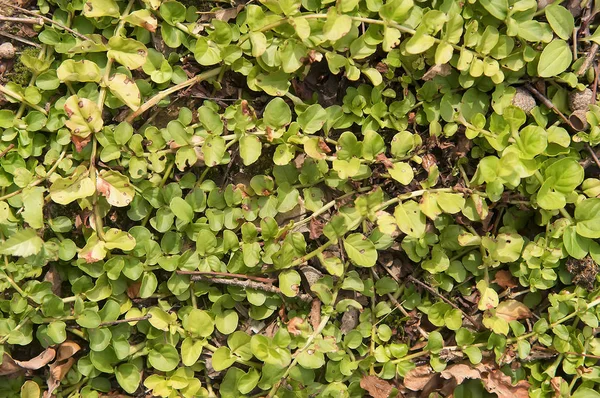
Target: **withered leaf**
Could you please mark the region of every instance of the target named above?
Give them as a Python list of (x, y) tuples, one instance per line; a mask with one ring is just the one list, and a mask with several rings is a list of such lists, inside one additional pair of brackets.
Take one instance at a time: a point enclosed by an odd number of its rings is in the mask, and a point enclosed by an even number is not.
[(507, 300), (502, 302), (497, 306), (496, 311), (496, 316), (497, 316), (508, 321), (523, 319), (528, 318), (532, 316), (530, 309), (524, 304), (516, 300)]
[(27, 361), (19, 361), (15, 360), (14, 362), (19, 366), (24, 369), (34, 370), (39, 369), (45, 366), (49, 363), (55, 358), (56, 354), (56, 350), (50, 346), (41, 353), (35, 357)]
[(422, 365), (424, 366), (419, 366), (411, 370), (405, 375), (404, 380), (404, 386), (410, 390), (415, 391), (421, 391), (427, 384), (435, 374), (432, 368), (428, 365)]
[(363, 376), (360, 382), (360, 387), (367, 391), (373, 398), (385, 398), (389, 397), (393, 387), (389, 382), (382, 379), (376, 376), (371, 375)]
[(18, 372), (22, 370), (8, 354), (4, 353), (3, 358), (2, 364), (0, 366), (0, 376), (4, 376), (13, 374)]
[(493, 282), (497, 284), (502, 288), (504, 289), (517, 287), (518, 285), (515, 279), (510, 272), (511, 271), (505, 270), (501, 270), (497, 272), (496, 271), (495, 278), (492, 282)]

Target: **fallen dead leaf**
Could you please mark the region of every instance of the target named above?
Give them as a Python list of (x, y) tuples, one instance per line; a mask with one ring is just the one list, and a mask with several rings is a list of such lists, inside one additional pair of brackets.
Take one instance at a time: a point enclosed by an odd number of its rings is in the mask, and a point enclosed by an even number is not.
[(61, 294), (61, 285), (62, 281), (59, 274), (57, 270), (54, 266), (51, 266), (47, 273), (46, 273), (44, 277), (44, 281), (47, 281), (51, 283), (52, 287), (51, 286), (52, 291), (55, 295), (60, 296)]
[(428, 365), (422, 365), (424, 366), (419, 366), (411, 370), (405, 375), (404, 380), (404, 386), (410, 390), (415, 391), (421, 391), (427, 384), (432, 378), (435, 374), (432, 368)]
[(457, 364), (455, 365), (448, 366), (445, 370), (441, 372), (441, 376), (445, 379), (456, 379), (458, 385), (462, 384), (465, 379), (479, 379), (481, 376), (481, 372), (473, 367), (466, 364)]
[(231, 19), (235, 18), (238, 14), (245, 6), (246, 5), (238, 5), (237, 7), (233, 8), (223, 9), (219, 10), (214, 13), (214, 18), (225, 22), (229, 21)]
[(71, 139), (71, 140), (75, 146), (75, 148), (78, 153), (82, 151), (85, 146), (91, 141), (91, 136), (85, 137), (87, 138), (82, 138), (78, 136), (72, 134)]
[(512, 384), (511, 377), (506, 375), (499, 369), (495, 369), (488, 373), (486, 378), (482, 379), (484, 386), (488, 392), (497, 394), (499, 398), (529, 398), (529, 389), (530, 385), (527, 380), (521, 380), (515, 385)]
[(141, 288), (141, 280), (137, 282), (133, 282), (127, 289), (126, 293), (129, 298), (132, 299), (139, 297), (139, 292)]
[(313, 330), (317, 329), (321, 321), (321, 300), (314, 298), (311, 305), (311, 310), (309, 315), (309, 319)]
[(65, 362), (61, 364), (55, 363), (49, 366), (50, 370), (49, 375), (47, 382), (48, 389), (44, 393), (44, 398), (48, 398), (52, 396), (54, 392), (71, 368), (75, 362), (75, 358), (68, 358)]
[(423, 75), (422, 80), (426, 81), (431, 80), (436, 76), (440, 76), (444, 77), (449, 75), (452, 71), (452, 67), (448, 64), (443, 64), (439, 65), (435, 65), (433, 66)]
[(289, 320), (287, 327), (288, 332), (295, 336), (299, 336), (302, 332), (298, 327), (304, 323), (303, 319), (299, 317), (294, 317)]
[(77, 343), (73, 341), (68, 340), (59, 345), (58, 352), (56, 358), (56, 362), (58, 362), (72, 357), (76, 353), (82, 349)]
[(517, 287), (518, 285), (516, 282), (516, 280), (508, 270), (501, 270), (497, 272), (496, 271), (495, 278), (492, 282), (496, 283), (497, 284), (502, 288), (504, 289)]
[(508, 321), (530, 318), (532, 315), (530, 309), (524, 304), (516, 300), (507, 300), (502, 302), (497, 306), (496, 311), (496, 316)]
[(20, 372), (22, 368), (18, 366), (15, 362), (8, 354), (4, 353), (3, 358), (2, 364), (0, 366), (0, 376), (5, 376)]
[(34, 370), (39, 369), (45, 366), (49, 363), (55, 358), (56, 354), (56, 349), (49, 347), (41, 353), (35, 357), (27, 361), (19, 361), (15, 360), (14, 362), (20, 367), (24, 369)]
[(373, 398), (385, 398), (389, 397), (393, 387), (389, 382), (382, 379), (376, 376), (371, 375), (363, 376), (360, 382), (360, 387), (367, 391)]
[(49, 375), (47, 381), (48, 390), (44, 391), (44, 398), (49, 398), (60, 384), (60, 383), (69, 371), (75, 362), (73, 356), (82, 349), (76, 342), (68, 340), (60, 345), (58, 349), (55, 362), (49, 365)]

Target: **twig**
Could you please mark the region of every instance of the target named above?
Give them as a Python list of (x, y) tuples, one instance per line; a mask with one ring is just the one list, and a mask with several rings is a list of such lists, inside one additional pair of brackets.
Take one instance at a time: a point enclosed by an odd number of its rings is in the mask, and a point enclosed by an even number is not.
[(220, 276), (232, 278), (245, 279), (252, 280), (263, 283), (270, 284), (276, 281), (276, 279), (259, 277), (257, 276), (230, 273), (210, 271), (184, 271), (180, 270), (176, 273), (183, 275), (193, 275)]
[(0, 151), (0, 158), (4, 157), (9, 151), (15, 147), (15, 145), (11, 143), (11, 144), (6, 147), (1, 153)]
[(135, 118), (139, 116), (152, 107), (156, 105), (164, 98), (171, 94), (190, 86), (218, 75), (222, 69), (222, 67), (218, 67), (195, 76), (181, 83), (164, 90), (158, 93), (143, 104), (135, 111), (128, 115), (125, 121), (131, 124)]
[(547, 107), (551, 109), (554, 112), (566, 123), (573, 129), (575, 129), (570, 121), (546, 96), (541, 93), (530, 84), (526, 84), (525, 87), (539, 100)]
[(0, 21), (12, 22), (28, 24), (41, 25), (45, 24), (42, 18), (37, 19), (35, 18), (28, 18), (12, 17), (8, 17), (0, 15)]
[(585, 146), (594, 161), (599, 168), (600, 168), (600, 161), (595, 153), (588, 143), (585, 143)]
[(591, 47), (583, 63), (576, 73), (579, 76), (583, 75), (589, 68), (592, 63), (594, 59), (596, 54), (600, 48), (600, 44), (594, 43)]
[[(201, 275), (195, 275), (191, 277), (191, 281), (204, 281), (221, 284), (241, 287), (246, 289), (251, 288), (249, 289), (261, 290), (282, 295), (281, 290), (277, 287), (272, 285), (251, 281), (243, 281), (234, 279), (216, 278), (212, 278)], [(303, 293), (299, 293), (296, 297), (305, 302), (311, 302), (313, 298), (308, 294)]]
[(23, 43), (27, 45), (32, 46), (37, 48), (41, 48), (40, 44), (35, 43), (23, 38), (4, 32), (0, 30), (0, 35)]
[(73, 30), (56, 21), (53, 20), (43, 15), (37, 14), (37, 13), (9, 3), (5, 2), (0, 2), (0, 4), (5, 5), (18, 10), (23, 13), (37, 17), (51, 24), (61, 28), (68, 32), (69, 32), (83, 40), (90, 40), (88, 37)]
[(152, 317), (153, 316), (149, 314), (144, 316), (125, 319), (115, 320), (116, 321), (103, 322), (98, 325), (100, 326), (108, 326), (120, 324), (125, 323), (141, 321), (146, 320)]
[(406, 277), (412, 282), (424, 288), (450, 305), (454, 308), (459, 310), (467, 318), (471, 324), (479, 330), (481, 330), (482, 326), (481, 324), (454, 303), (439, 293), (434, 289), (425, 283), (415, 278), (411, 274)]
[[(410, 315), (398, 301), (391, 293), (387, 293), (387, 295), (390, 300), (401, 313), (406, 317), (410, 317)], [(428, 333), (418, 325), (416, 327), (419, 332), (423, 338), (427, 339), (428, 337)], [(376, 281), (380, 279), (378, 275), (373, 268), (371, 270), (374, 278)], [(387, 271), (389, 271), (384, 265), (383, 268)]]

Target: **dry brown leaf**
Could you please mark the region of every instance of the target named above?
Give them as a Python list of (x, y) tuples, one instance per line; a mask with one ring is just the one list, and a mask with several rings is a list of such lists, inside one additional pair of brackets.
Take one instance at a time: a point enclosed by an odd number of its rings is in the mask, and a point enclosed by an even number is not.
[(78, 136), (74, 135), (71, 135), (71, 140), (75, 146), (75, 148), (78, 153), (82, 151), (85, 146), (91, 141), (91, 135), (85, 138), (82, 138)]
[(496, 311), (496, 316), (497, 316), (508, 321), (530, 318), (532, 315), (530, 310), (527, 306), (520, 302), (516, 300), (507, 300), (502, 302), (497, 306)]
[(46, 281), (50, 282), (52, 286), (51, 289), (54, 295), (61, 296), (61, 285), (62, 281), (56, 267), (52, 266), (51, 266), (47, 273), (46, 273), (44, 277), (44, 281)]
[(309, 316), (310, 323), (314, 331), (317, 329), (321, 321), (321, 301), (316, 298), (312, 300), (311, 309)]
[(497, 394), (499, 398), (529, 398), (529, 393), (528, 393), (530, 385), (527, 380), (521, 380), (516, 385), (512, 385), (510, 376), (505, 375), (501, 370), (496, 369), (488, 373), (486, 379), (482, 379), (484, 386), (488, 392)]
[(449, 75), (452, 71), (452, 67), (448, 64), (444, 64), (440, 65), (435, 65), (433, 66), (423, 75), (422, 80), (426, 81), (431, 80), (436, 76), (440, 76), (444, 77)]
[(3, 358), (2, 364), (0, 366), (0, 376), (4, 376), (13, 374), (21, 371), (22, 370), (8, 354), (4, 353)]
[(517, 287), (518, 285), (516, 282), (516, 280), (508, 270), (501, 270), (497, 272), (496, 271), (495, 278), (492, 282), (496, 283), (497, 284), (502, 288), (504, 289)]
[(447, 367), (445, 370), (441, 372), (441, 376), (446, 379), (450, 379), (452, 378), (456, 379), (458, 385), (462, 384), (465, 379), (481, 379), (481, 373), (479, 370), (472, 367), (466, 364), (457, 364)]
[(411, 370), (405, 375), (404, 380), (404, 384), (407, 389), (414, 391), (419, 391), (423, 389), (432, 378), (436, 374), (429, 365), (424, 365), (415, 368)]
[(52, 396), (54, 391), (57, 389), (60, 383), (69, 371), (75, 362), (75, 358), (69, 358), (62, 364), (54, 363), (49, 366), (50, 370), (49, 375), (47, 382), (48, 389), (44, 393), (44, 398), (48, 398)]
[(238, 5), (237, 7), (233, 8), (223, 9), (219, 10), (214, 13), (214, 18), (225, 22), (229, 21), (231, 19), (235, 18), (238, 14), (245, 6), (246, 5)]
[(55, 358), (56, 354), (56, 349), (49, 347), (37, 356), (27, 361), (19, 361), (15, 360), (14, 362), (19, 366), (24, 369), (34, 370), (39, 369), (45, 366), (49, 363)]
[(376, 376), (371, 375), (363, 376), (360, 382), (360, 387), (367, 391), (373, 398), (385, 398), (389, 397), (393, 387), (390, 383)]
[(138, 298), (139, 296), (139, 292), (141, 288), (141, 279), (140, 281), (132, 283), (127, 289), (126, 293), (127, 295), (130, 299)]
[(77, 343), (73, 341), (68, 340), (59, 345), (58, 352), (56, 358), (56, 362), (62, 361), (71, 357), (82, 348)]
[(299, 317), (294, 317), (289, 320), (287, 327), (288, 332), (295, 336), (299, 336), (302, 332), (298, 327), (304, 323), (303, 319)]

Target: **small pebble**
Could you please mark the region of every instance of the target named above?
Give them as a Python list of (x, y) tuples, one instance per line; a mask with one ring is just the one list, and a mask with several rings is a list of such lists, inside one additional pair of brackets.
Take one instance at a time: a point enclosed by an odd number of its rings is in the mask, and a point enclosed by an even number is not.
[(10, 59), (14, 58), (15, 52), (14, 46), (9, 42), (6, 42), (0, 45), (0, 59)]

